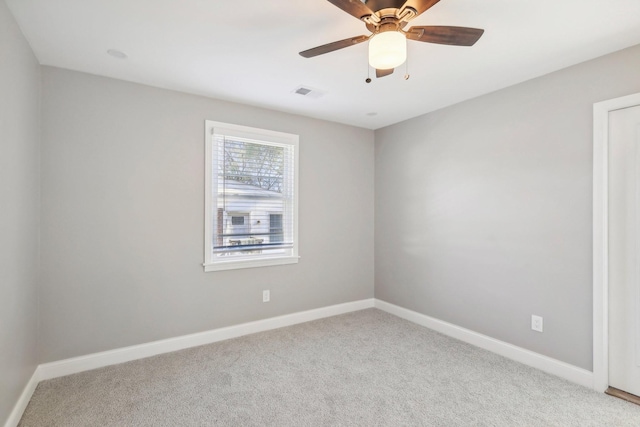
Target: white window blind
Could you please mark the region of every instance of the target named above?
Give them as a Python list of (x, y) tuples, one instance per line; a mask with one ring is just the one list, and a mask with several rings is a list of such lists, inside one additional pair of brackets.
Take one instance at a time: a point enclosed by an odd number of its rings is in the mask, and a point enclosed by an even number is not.
[(206, 236), (205, 259), (205, 270), (211, 270), (261, 266), (297, 262), (297, 161), (298, 137), (294, 135), (207, 121), (207, 155), (208, 161), (207, 176), (208, 188)]

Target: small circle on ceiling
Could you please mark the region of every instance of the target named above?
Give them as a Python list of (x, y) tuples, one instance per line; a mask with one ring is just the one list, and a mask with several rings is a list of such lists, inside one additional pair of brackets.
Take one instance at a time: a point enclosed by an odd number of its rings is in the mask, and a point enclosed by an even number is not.
[(365, 114), (368, 116), (375, 116), (379, 113), (375, 112), (370, 112)]
[(125, 59), (129, 57), (123, 52), (119, 50), (113, 49), (109, 49), (106, 53), (115, 58), (121, 59)]

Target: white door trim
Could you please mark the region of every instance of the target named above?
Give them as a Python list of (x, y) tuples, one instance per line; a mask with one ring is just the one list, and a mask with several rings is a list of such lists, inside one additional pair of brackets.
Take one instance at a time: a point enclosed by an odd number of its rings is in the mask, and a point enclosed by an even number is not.
[(608, 163), (609, 135), (609, 112), (616, 110), (640, 105), (640, 93), (593, 104), (593, 111), (594, 126), (593, 131), (593, 296), (593, 366), (594, 390), (603, 392), (607, 389), (609, 380), (608, 369), (608, 351), (609, 347), (608, 336), (608, 311), (609, 307), (608, 294), (609, 285), (608, 280)]

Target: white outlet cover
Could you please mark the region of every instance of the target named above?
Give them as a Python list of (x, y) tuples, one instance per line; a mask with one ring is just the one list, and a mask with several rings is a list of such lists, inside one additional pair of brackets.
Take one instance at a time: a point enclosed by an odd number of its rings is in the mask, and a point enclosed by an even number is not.
[(531, 320), (531, 329), (535, 331), (542, 332), (543, 332), (543, 320), (542, 316), (532, 315)]

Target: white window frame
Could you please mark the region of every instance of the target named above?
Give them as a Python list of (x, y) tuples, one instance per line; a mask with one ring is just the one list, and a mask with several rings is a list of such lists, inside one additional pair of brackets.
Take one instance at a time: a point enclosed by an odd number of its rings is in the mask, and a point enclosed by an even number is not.
[[(262, 267), (298, 263), (298, 211), (299, 139), (298, 135), (238, 125), (206, 120), (205, 125), (205, 205), (204, 272), (236, 269)], [(265, 142), (265, 144), (290, 145), (293, 149), (294, 156), (293, 165), (294, 169), (293, 178), (294, 195), (292, 199), (293, 209), (293, 247), (289, 255), (257, 255), (252, 258), (224, 260), (216, 259), (213, 253), (213, 241), (214, 221), (217, 221), (217, 200), (218, 174), (214, 167), (217, 163), (214, 134), (225, 134), (229, 132), (247, 138)]]

